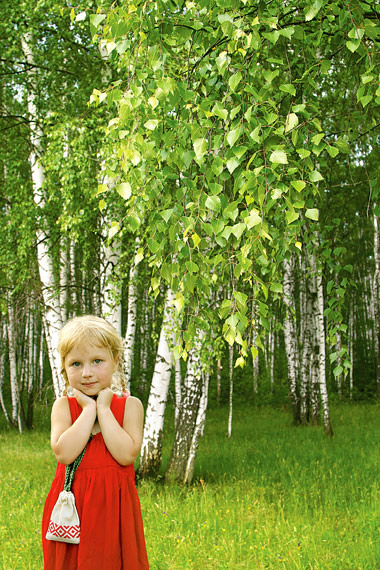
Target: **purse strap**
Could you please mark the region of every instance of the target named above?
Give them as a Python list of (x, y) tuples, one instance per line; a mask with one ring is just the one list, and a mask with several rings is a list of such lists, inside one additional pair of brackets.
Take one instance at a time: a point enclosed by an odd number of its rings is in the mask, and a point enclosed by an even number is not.
[(66, 465), (65, 470), (65, 476), (64, 491), (70, 492), (72, 486), (74, 475), (82, 460), (86, 450), (88, 444), (92, 438), (91, 434), (90, 437), (86, 445), (78, 457), (74, 461), (72, 464)]

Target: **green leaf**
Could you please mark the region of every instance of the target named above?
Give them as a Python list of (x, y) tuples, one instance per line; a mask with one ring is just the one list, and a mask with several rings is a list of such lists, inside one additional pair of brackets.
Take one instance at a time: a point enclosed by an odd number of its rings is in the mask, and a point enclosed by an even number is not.
[(223, 172), (224, 166), (223, 159), (218, 156), (216, 156), (213, 161), (211, 165), (211, 168), (216, 177), (217, 176), (218, 176)]
[(317, 182), (323, 180), (324, 180), (323, 176), (321, 175), (319, 171), (313, 170), (315, 171), (310, 172), (309, 177), (310, 181), (313, 182)]
[(319, 210), (314, 208), (315, 209), (307, 209), (304, 216), (314, 221), (318, 221), (319, 217)]
[(215, 195), (212, 195), (207, 197), (205, 204), (206, 208), (216, 212), (220, 210), (221, 208), (221, 202), (219, 197)]
[(148, 238), (147, 241), (148, 246), (151, 252), (154, 254), (158, 252), (160, 248), (160, 244), (155, 240), (152, 238)]
[(237, 128), (232, 130), (228, 133), (226, 137), (227, 141), (231, 148), (234, 145), (240, 137), (243, 131), (243, 130), (240, 126)]
[(152, 131), (156, 129), (159, 123), (159, 120), (155, 119), (150, 119), (144, 123), (144, 127), (149, 130), (153, 130)]
[(239, 240), (246, 229), (246, 225), (244, 223), (240, 222), (232, 226), (231, 232), (235, 235), (235, 237)]
[(262, 218), (261, 218), (256, 210), (251, 210), (250, 214), (244, 220), (244, 221), (247, 226), (249, 230), (253, 227), (261, 223), (262, 222)]
[(228, 113), (227, 109), (223, 108), (219, 101), (217, 101), (212, 109), (212, 112), (220, 118), (226, 121), (228, 117)]
[(272, 163), (284, 164), (288, 164), (287, 156), (285, 152), (281, 150), (276, 150), (274, 151), (273, 151), (269, 158)]
[(168, 223), (169, 219), (170, 219), (174, 210), (172, 207), (171, 209), (167, 209), (163, 211), (160, 212), (161, 217), (165, 220), (166, 223)]
[(235, 157), (232, 157), (232, 158), (228, 160), (226, 164), (228, 171), (229, 171), (231, 175), (235, 169), (240, 165), (240, 161)]
[(282, 293), (283, 291), (283, 287), (281, 283), (277, 283), (275, 282), (270, 284), (270, 290), (273, 292), (278, 293)]
[(323, 4), (323, 0), (316, 0), (313, 4), (305, 9), (305, 21), (310, 21), (315, 18), (321, 8)]
[(367, 96), (363, 96), (360, 100), (361, 105), (362, 103), (363, 108), (367, 106), (372, 100), (373, 99), (372, 95), (365, 95)]
[(357, 50), (360, 45), (361, 41), (362, 40), (358, 39), (356, 40), (350, 40), (346, 42), (346, 47), (353, 53)]
[(254, 142), (258, 143), (259, 145), (261, 142), (261, 135), (260, 137), (261, 130), (261, 126), (257, 126), (250, 134), (250, 136)]
[(286, 211), (286, 217), (287, 223), (288, 225), (292, 223), (298, 219), (299, 217), (299, 213), (294, 211), (295, 210), (289, 210), (291, 211)]
[(297, 95), (296, 94), (296, 88), (291, 84), (281, 84), (279, 87), (280, 90), (290, 94), (293, 96)]
[(193, 143), (193, 146), (197, 161), (200, 162), (202, 161), (204, 156), (207, 151), (207, 142), (205, 138), (198, 138), (200, 139), (196, 139)]
[(301, 148), (297, 148), (296, 151), (302, 160), (310, 156), (311, 152), (309, 150)]
[(93, 35), (96, 33), (97, 29), (102, 21), (106, 18), (106, 14), (92, 14), (89, 16), (90, 22), (91, 34)]
[(330, 145), (326, 147), (326, 149), (329, 155), (333, 158), (335, 158), (339, 153), (339, 149)]
[(127, 182), (123, 183), (122, 183), (116, 186), (116, 189), (120, 196), (126, 200), (128, 200), (130, 197), (132, 192), (131, 185)]
[(230, 89), (234, 92), (235, 92), (237, 87), (239, 84), (242, 78), (242, 75), (240, 71), (237, 72), (230, 77), (228, 82), (229, 84)]
[(333, 373), (335, 377), (335, 378), (341, 375), (343, 371), (343, 367), (339, 365), (337, 366), (333, 369)]
[(290, 131), (298, 125), (299, 121), (297, 114), (293, 113), (289, 113), (286, 119), (285, 126), (285, 133), (289, 132)]
[(119, 222), (112, 222), (111, 227), (109, 230), (108, 235), (108, 239), (110, 240), (118, 233), (120, 229), (120, 225)]
[(305, 187), (306, 186), (306, 182), (302, 180), (298, 180), (294, 181), (291, 181), (291, 185), (295, 188), (297, 192), (301, 192)]

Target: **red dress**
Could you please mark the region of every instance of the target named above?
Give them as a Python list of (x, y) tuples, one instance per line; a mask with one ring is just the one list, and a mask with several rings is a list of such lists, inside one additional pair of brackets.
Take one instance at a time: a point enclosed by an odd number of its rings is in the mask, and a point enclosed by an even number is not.
[[(75, 474), (72, 489), (74, 494), (81, 527), (80, 543), (78, 545), (58, 542), (45, 539), (51, 513), (64, 484), (65, 466), (58, 463), (55, 476), (45, 504), (42, 527), (44, 562), (44, 570), (149, 570), (139, 499), (135, 485), (134, 465), (122, 466), (112, 457), (105, 445), (102, 434), (98, 432), (88, 445), (84, 457)], [(111, 404), (111, 409), (119, 424), (123, 423), (126, 396), (120, 397), (114, 395)], [(73, 424), (83, 410), (75, 398), (68, 398)]]

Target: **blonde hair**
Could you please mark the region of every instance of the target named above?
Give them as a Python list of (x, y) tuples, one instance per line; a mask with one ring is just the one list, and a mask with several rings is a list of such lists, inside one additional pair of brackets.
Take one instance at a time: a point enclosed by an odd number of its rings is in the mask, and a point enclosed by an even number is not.
[(58, 350), (61, 358), (61, 373), (65, 381), (65, 386), (64, 395), (67, 395), (69, 384), (65, 368), (65, 358), (75, 345), (84, 341), (94, 345), (103, 347), (108, 349), (115, 361), (119, 356), (118, 368), (113, 374), (111, 388), (117, 391), (126, 391), (126, 380), (124, 375), (122, 358), (124, 350), (123, 341), (114, 327), (104, 319), (93, 315), (85, 315), (68, 320), (61, 330), (59, 336)]

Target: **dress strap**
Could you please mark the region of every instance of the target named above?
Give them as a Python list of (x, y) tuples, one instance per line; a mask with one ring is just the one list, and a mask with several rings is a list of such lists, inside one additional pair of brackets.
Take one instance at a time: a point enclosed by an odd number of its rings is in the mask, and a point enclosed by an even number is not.
[(129, 396), (129, 392), (125, 393), (121, 396), (120, 397), (115, 394), (114, 395), (111, 404), (111, 410), (113, 413), (116, 419), (121, 426), (123, 425), (125, 406), (126, 400)]
[(73, 424), (80, 415), (82, 411), (81, 407), (78, 403), (75, 397), (68, 397), (69, 406), (71, 415), (72, 422)]

